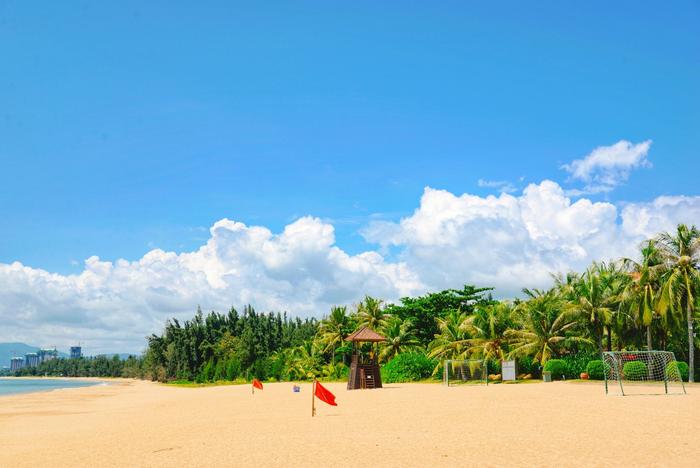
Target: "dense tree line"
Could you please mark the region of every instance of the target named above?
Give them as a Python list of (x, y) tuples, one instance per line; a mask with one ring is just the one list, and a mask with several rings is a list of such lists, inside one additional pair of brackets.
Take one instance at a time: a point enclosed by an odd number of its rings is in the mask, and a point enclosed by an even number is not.
[(319, 327), (315, 319), (291, 319), (279, 313), (258, 314), (252, 307), (246, 306), (241, 315), (234, 307), (226, 314), (211, 312), (205, 316), (199, 308), (193, 319), (180, 324), (176, 319), (167, 322), (162, 336), (153, 335), (148, 338), (148, 348), (144, 358), (144, 368), (153, 379), (164, 380), (172, 379), (205, 381), (214, 380), (233, 380), (251, 372), (262, 377), (270, 375), (281, 377), (281, 367), (284, 363), (283, 351), (301, 346), (314, 338)]
[(131, 355), (126, 359), (120, 359), (119, 355), (109, 356), (86, 357), (76, 358), (61, 358), (49, 360), (32, 367), (25, 367), (15, 372), (14, 376), (41, 376), (64, 377), (122, 377), (143, 378), (142, 359)]

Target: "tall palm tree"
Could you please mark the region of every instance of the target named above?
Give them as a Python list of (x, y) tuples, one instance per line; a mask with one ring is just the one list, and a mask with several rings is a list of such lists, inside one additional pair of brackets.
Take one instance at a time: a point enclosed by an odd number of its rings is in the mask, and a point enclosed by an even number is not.
[(634, 327), (634, 323), (625, 307), (623, 307), (623, 294), (630, 280), (629, 276), (625, 270), (622, 262), (618, 261), (596, 264), (598, 276), (599, 274), (607, 305), (610, 310), (610, 315), (605, 325), (608, 351), (612, 351), (612, 344), (613, 330), (617, 338), (618, 349), (622, 349), (624, 339), (629, 335), (628, 330)]
[(468, 351), (471, 357), (479, 359), (505, 359), (506, 341), (504, 338), (504, 334), (511, 324), (510, 317), (512, 313), (512, 305), (507, 302), (498, 302), (498, 303), (480, 307), (475, 310), (473, 315), (466, 318), (461, 325), (462, 329), (466, 332), (469, 337), (467, 341), (469, 346)]
[[(432, 358), (437, 358), (441, 360), (449, 359), (453, 360), (458, 359), (466, 359), (470, 349), (468, 333), (463, 325), (468, 316), (460, 310), (453, 310), (445, 316), (436, 319), (439, 331), (434, 340), (430, 343), (428, 356)], [(440, 363), (435, 368), (434, 373), (440, 369)]]
[(568, 301), (573, 301), (576, 297), (576, 287), (580, 282), (581, 275), (576, 272), (569, 272), (565, 275), (561, 274), (556, 274), (552, 275), (554, 282), (554, 286), (559, 296)]
[(605, 324), (608, 323), (612, 315), (610, 304), (610, 298), (607, 293), (604, 284), (598, 271), (601, 266), (595, 265), (588, 269), (575, 287), (576, 292), (575, 299), (566, 306), (567, 310), (578, 314), (588, 322), (597, 343), (598, 352), (602, 354), (603, 350), (603, 346), (602, 342)]
[(366, 326), (375, 331), (380, 330), (386, 323), (390, 316), (390, 314), (386, 314), (382, 306), (383, 300), (373, 298), (367, 295), (366, 295), (364, 299), (357, 307), (357, 315), (358, 325), (361, 327)]
[(303, 380), (310, 379), (320, 375), (321, 371), (321, 359), (317, 352), (317, 349), (312, 341), (307, 341), (292, 350), (289, 357), (288, 370), (291, 378)]
[(700, 231), (695, 226), (689, 227), (683, 224), (678, 224), (675, 234), (663, 233), (656, 237), (656, 241), (661, 255), (668, 270), (664, 278), (659, 300), (659, 309), (663, 311), (670, 310), (677, 314), (685, 313), (687, 323), (689, 352), (688, 353), (690, 382), (694, 382), (694, 334), (693, 329), (694, 307), (700, 288)]
[(337, 347), (343, 345), (348, 331), (349, 318), (347, 314), (347, 308), (344, 306), (332, 306), (330, 315), (321, 321), (318, 333), (318, 338), (319, 342), (323, 347), (324, 352), (331, 351), (332, 355), (332, 363), (335, 363), (335, 351)]
[(415, 337), (413, 324), (411, 320), (402, 321), (399, 317), (392, 316), (386, 323), (382, 329), (382, 333), (387, 340), (382, 346), (379, 356), (380, 361), (385, 362), (389, 360), (398, 354), (415, 348), (419, 346), (419, 340)]
[(569, 346), (577, 343), (582, 344), (591, 344), (590, 340), (581, 336), (574, 334), (580, 325), (575, 314), (565, 310), (562, 301), (557, 295), (555, 290), (543, 291), (525, 289), (525, 294), (529, 296), (528, 300), (519, 303), (514, 310), (514, 316), (521, 328), (506, 330), (505, 335), (511, 346), (510, 357), (531, 356), (543, 366), (553, 355), (559, 355)]
[(666, 311), (660, 311), (657, 305), (658, 291), (660, 287), (660, 281), (664, 266), (658, 249), (654, 240), (648, 240), (641, 248), (642, 259), (640, 263), (628, 258), (623, 258), (623, 264), (629, 273), (630, 279), (622, 293), (622, 306), (627, 309), (640, 325), (646, 328), (646, 339), (648, 351), (653, 349), (652, 336), (652, 321), (657, 317), (662, 318), (662, 325), (666, 325), (667, 319)]

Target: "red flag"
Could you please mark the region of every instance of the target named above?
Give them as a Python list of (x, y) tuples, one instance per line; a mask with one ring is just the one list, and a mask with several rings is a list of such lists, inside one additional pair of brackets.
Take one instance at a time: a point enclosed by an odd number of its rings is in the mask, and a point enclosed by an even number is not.
[(315, 387), (315, 396), (328, 404), (333, 406), (337, 406), (337, 403), (335, 401), (335, 397), (329, 390), (324, 387), (316, 380)]
[(263, 389), (263, 384), (257, 379), (253, 379), (252, 385), (254, 385), (252, 386), (261, 390)]

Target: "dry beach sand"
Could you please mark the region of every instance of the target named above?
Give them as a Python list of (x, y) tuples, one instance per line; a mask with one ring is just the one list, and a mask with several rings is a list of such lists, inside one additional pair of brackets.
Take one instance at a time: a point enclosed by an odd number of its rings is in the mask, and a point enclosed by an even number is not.
[(310, 384), (302, 384), (301, 393), (293, 393), (291, 383), (265, 384), (265, 390), (252, 396), (250, 386), (228, 386), (197, 388), (178, 388), (145, 382), (124, 380), (101, 386), (4, 397), (0, 398), (0, 466), (131, 466), (485, 466), (697, 466), (700, 443), (700, 386), (689, 387), (687, 396), (605, 396), (601, 384), (568, 382), (507, 385), (444, 387), (438, 384), (389, 384), (382, 390), (346, 391), (344, 384), (327, 384), (337, 397), (338, 408), (318, 402), (318, 417), (310, 418)]

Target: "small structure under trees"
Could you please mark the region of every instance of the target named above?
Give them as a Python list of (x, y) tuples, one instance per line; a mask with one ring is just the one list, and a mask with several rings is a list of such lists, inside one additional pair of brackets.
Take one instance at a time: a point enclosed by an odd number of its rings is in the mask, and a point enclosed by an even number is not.
[[(359, 389), (364, 389), (381, 388), (382, 386), (379, 364), (377, 360), (378, 354), (376, 347), (377, 343), (386, 341), (386, 338), (367, 327), (362, 327), (348, 336), (345, 340), (352, 342), (352, 357), (347, 388), (348, 390)], [(362, 342), (367, 342), (371, 343), (371, 347), (367, 356), (362, 353), (361, 346)]]

